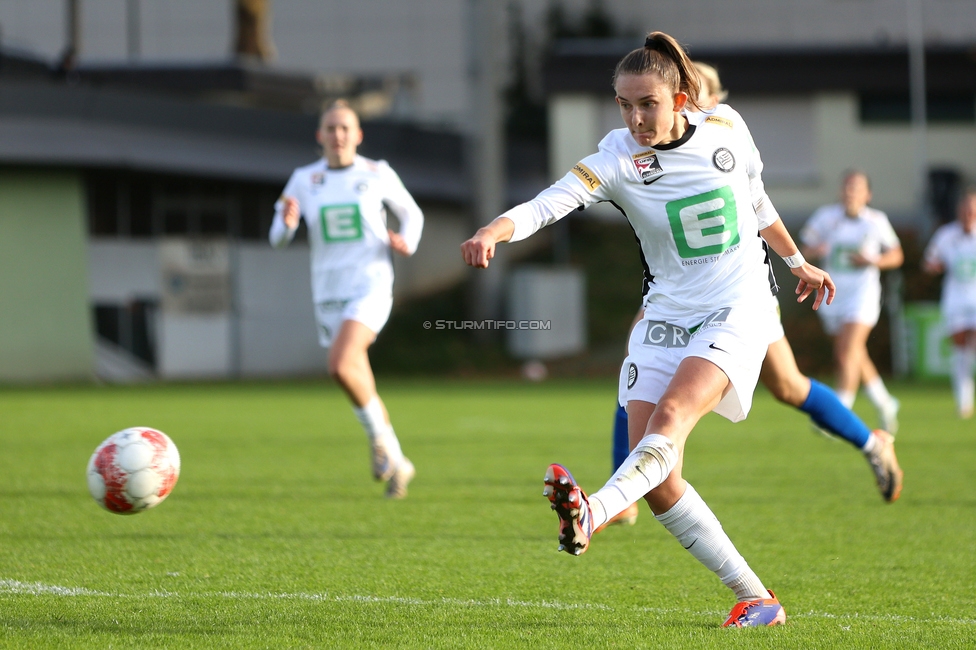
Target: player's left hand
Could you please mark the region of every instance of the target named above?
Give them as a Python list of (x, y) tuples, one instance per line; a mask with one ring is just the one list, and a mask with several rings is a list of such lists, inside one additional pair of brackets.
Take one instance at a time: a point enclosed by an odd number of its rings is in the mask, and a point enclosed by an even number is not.
[(404, 256), (410, 256), (411, 253), (404, 239), (400, 234), (388, 229), (390, 244), (390, 248), (397, 253)]
[(798, 295), (797, 301), (802, 303), (812, 293), (817, 292), (812, 308), (817, 310), (826, 296), (826, 304), (831, 304), (835, 294), (835, 285), (827, 272), (808, 263), (804, 263), (802, 266), (790, 270), (799, 280), (795, 293)]
[(860, 252), (855, 252), (850, 254), (849, 259), (851, 264), (856, 267), (860, 268), (872, 266), (877, 266), (879, 262), (878, 256), (869, 256)]

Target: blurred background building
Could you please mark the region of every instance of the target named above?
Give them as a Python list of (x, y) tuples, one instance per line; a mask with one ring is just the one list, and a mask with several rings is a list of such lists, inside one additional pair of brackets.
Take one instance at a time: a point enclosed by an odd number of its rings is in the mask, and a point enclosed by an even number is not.
[[(793, 231), (818, 205), (835, 200), (841, 170), (857, 165), (873, 176), (876, 207), (888, 212), (899, 231), (924, 240), (936, 221), (950, 219), (954, 193), (976, 174), (976, 8), (972, 0), (716, 0), (643, 2), (638, 0), (416, 0), (411, 2), (262, 0), (0, 0), (0, 381), (274, 376), (321, 372), (324, 358), (315, 341), (305, 245), (300, 241), (285, 251), (270, 251), (266, 239), (273, 203), (292, 169), (318, 157), (313, 135), (320, 106), (338, 97), (350, 98), (365, 117), (364, 155), (389, 160), (423, 208), (428, 221), (418, 255), (398, 263), (396, 291), (399, 306), (466, 287), (456, 318), (503, 317), (506, 272), (522, 259), (564, 266), (595, 240), (563, 224), (500, 257), (491, 274), (471, 274), (461, 265), (457, 247), (476, 227), (560, 176), (619, 123), (609, 79), (615, 62), (650, 30), (668, 31), (688, 46), (693, 57), (715, 64), (764, 156), (767, 189)], [(590, 346), (616, 338), (618, 326), (599, 326), (617, 289), (589, 275)], [(624, 286), (621, 315), (636, 310), (640, 281)], [(590, 209), (572, 219), (613, 224), (617, 216)]]

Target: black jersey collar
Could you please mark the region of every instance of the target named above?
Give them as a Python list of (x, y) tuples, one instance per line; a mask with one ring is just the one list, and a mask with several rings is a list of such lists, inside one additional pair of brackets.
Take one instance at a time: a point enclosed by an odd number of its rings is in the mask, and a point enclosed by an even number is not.
[(686, 143), (693, 135), (696, 129), (696, 125), (689, 123), (688, 127), (683, 135), (678, 139), (666, 144), (653, 145), (653, 149), (658, 150), (672, 150)]

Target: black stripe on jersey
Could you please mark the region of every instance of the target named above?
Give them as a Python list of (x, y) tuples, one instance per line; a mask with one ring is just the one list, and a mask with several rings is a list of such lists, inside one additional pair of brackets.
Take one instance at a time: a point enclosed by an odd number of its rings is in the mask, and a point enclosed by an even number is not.
[(650, 286), (654, 281), (654, 277), (650, 272), (646, 259), (643, 253), (641, 242), (626, 213), (618, 204), (612, 201), (607, 201), (620, 212), (627, 220), (628, 225), (632, 228), (632, 231), (638, 244), (638, 248), (641, 262), (643, 269), (642, 298), (648, 293)]
[(677, 140), (664, 144), (652, 145), (652, 148), (658, 150), (669, 150), (677, 148), (688, 141), (694, 133), (697, 125), (689, 124), (688, 128), (682, 136)]
[(765, 256), (764, 263), (767, 267), (768, 273), (768, 278), (771, 294), (775, 296), (779, 293), (780, 288), (775, 277), (769, 254), (769, 248), (767, 243), (760, 234), (760, 238)]

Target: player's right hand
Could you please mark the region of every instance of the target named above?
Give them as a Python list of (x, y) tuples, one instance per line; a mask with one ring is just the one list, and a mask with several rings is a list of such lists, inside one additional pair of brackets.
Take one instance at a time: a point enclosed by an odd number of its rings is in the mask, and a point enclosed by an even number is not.
[(290, 197), (284, 197), (284, 202), (283, 219), (286, 226), (291, 230), (298, 228), (300, 215), (300, 208), (297, 199)]
[(462, 256), (466, 264), (479, 268), (487, 268), (490, 260), (494, 257), (496, 242), (493, 236), (483, 231), (486, 229), (480, 229), (473, 237), (461, 244), (461, 250)]

